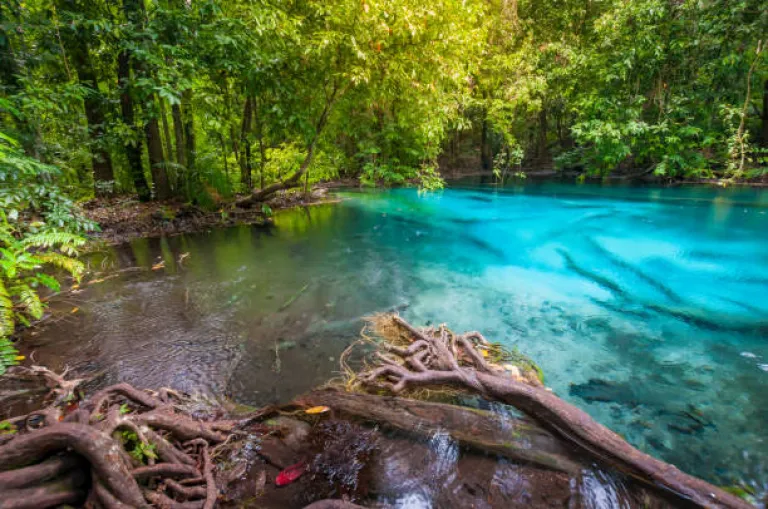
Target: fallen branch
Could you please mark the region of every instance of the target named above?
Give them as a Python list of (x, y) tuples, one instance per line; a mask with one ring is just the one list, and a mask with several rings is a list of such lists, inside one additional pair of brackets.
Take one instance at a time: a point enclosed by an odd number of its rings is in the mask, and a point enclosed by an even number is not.
[[(388, 390), (395, 394), (426, 387), (452, 386), (467, 389), (488, 399), (512, 405), (534, 418), (544, 426), (617, 469), (650, 486), (660, 488), (685, 501), (701, 507), (736, 508), (746, 509), (752, 506), (743, 500), (636, 449), (615, 433), (597, 422), (585, 412), (565, 402), (544, 387), (536, 386), (510, 374), (501, 367), (486, 362), (480, 351), (485, 345), (475, 337), (456, 335), (443, 328), (417, 329), (397, 315), (377, 316), (372, 321), (375, 329), (384, 339), (380, 351), (388, 353), (377, 357), (377, 365), (359, 376), (362, 383), (372, 388)], [(406, 345), (402, 345), (402, 337), (406, 337)]]

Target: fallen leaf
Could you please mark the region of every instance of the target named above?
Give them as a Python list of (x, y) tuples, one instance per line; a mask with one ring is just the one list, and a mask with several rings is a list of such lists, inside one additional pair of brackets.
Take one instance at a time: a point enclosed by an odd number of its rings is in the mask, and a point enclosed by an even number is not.
[(163, 261), (160, 262), (152, 266), (151, 269), (154, 271), (159, 270), (165, 267), (165, 262)]
[(15, 356), (14, 359), (16, 361), (21, 361), (25, 360), (26, 357), (23, 355), (17, 355), (19, 356)]
[(72, 314), (77, 313), (79, 311), (79, 307), (74, 307), (71, 311)]
[(288, 467), (280, 472), (276, 478), (275, 482), (276, 486), (283, 486), (291, 483), (298, 479), (306, 470), (306, 462), (301, 462)]
[(489, 354), (486, 350), (480, 350), (482, 357), (486, 358), (490, 355)]
[(321, 414), (329, 411), (330, 409), (329, 407), (325, 406), (316, 406), (305, 410), (306, 415), (307, 414)]

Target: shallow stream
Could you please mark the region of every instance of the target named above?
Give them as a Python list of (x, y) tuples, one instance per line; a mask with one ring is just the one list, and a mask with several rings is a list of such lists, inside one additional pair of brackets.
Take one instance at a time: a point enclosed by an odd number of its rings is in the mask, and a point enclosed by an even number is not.
[(461, 185), (436, 194), (419, 195), (415, 190), (343, 192), (343, 203), (280, 212), (272, 229), (242, 227), (163, 239), (143, 239), (90, 259), (93, 270), (151, 266), (88, 285), (79, 294), (55, 301), (56, 321), (29, 333), (26, 344), (38, 362), (101, 375), (102, 383), (125, 381), (144, 387), (172, 386), (183, 390), (225, 394), (240, 402), (256, 405), (287, 400), (337, 374), (339, 353), (358, 335), (363, 315), (396, 309), (415, 324), (448, 322), (455, 331), (476, 329), (529, 355), (544, 369), (546, 384), (642, 449), (719, 485), (748, 482), (762, 493), (768, 482), (768, 192), (749, 189), (608, 187), (556, 183), (531, 183), (503, 188), (478, 184)]

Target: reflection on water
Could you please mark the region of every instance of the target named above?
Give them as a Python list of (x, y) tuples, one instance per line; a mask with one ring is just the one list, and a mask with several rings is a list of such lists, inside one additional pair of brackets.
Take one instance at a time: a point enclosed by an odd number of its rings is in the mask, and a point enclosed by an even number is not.
[[(171, 385), (181, 389), (224, 393), (251, 405), (286, 400), (335, 374), (340, 353), (359, 332), (361, 316), (398, 307), (414, 323), (449, 322), (455, 330), (478, 329), (531, 355), (544, 369), (547, 384), (642, 449), (721, 485), (744, 479), (761, 491), (768, 479), (765, 471), (768, 381), (768, 193), (752, 190), (666, 189), (554, 184), (531, 184), (503, 189), (473, 186), (420, 197), (414, 190), (346, 194), (343, 204), (280, 213), (274, 229), (236, 228), (197, 235), (136, 241), (91, 265), (156, 267), (92, 285), (59, 307), (79, 306), (80, 311), (31, 339), (40, 362), (77, 364), (81, 369), (103, 373), (104, 382), (122, 380), (145, 386)], [(179, 264), (181, 253), (191, 254)]]

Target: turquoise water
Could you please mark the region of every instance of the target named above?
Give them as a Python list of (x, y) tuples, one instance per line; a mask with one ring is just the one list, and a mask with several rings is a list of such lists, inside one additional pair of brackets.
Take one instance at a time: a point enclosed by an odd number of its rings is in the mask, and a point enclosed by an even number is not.
[[(476, 329), (531, 356), (545, 371), (547, 385), (644, 450), (717, 484), (749, 483), (762, 493), (768, 482), (768, 244), (768, 192), (747, 189), (603, 187), (591, 185), (534, 183), (516, 187), (466, 186), (424, 196), (407, 189), (373, 192), (345, 192), (343, 203), (280, 213), (272, 230), (237, 228), (198, 235), (138, 241), (111, 254), (117, 264), (147, 266), (165, 260), (165, 269), (126, 275), (91, 287), (79, 297), (80, 313), (36, 338), (42, 360), (65, 351), (85, 369), (145, 386), (172, 385), (185, 390), (207, 390), (253, 404), (286, 399), (331, 377), (338, 368), (338, 355), (359, 333), (361, 316), (394, 308), (416, 324), (447, 322), (455, 330)], [(177, 256), (190, 253), (180, 267)]]

